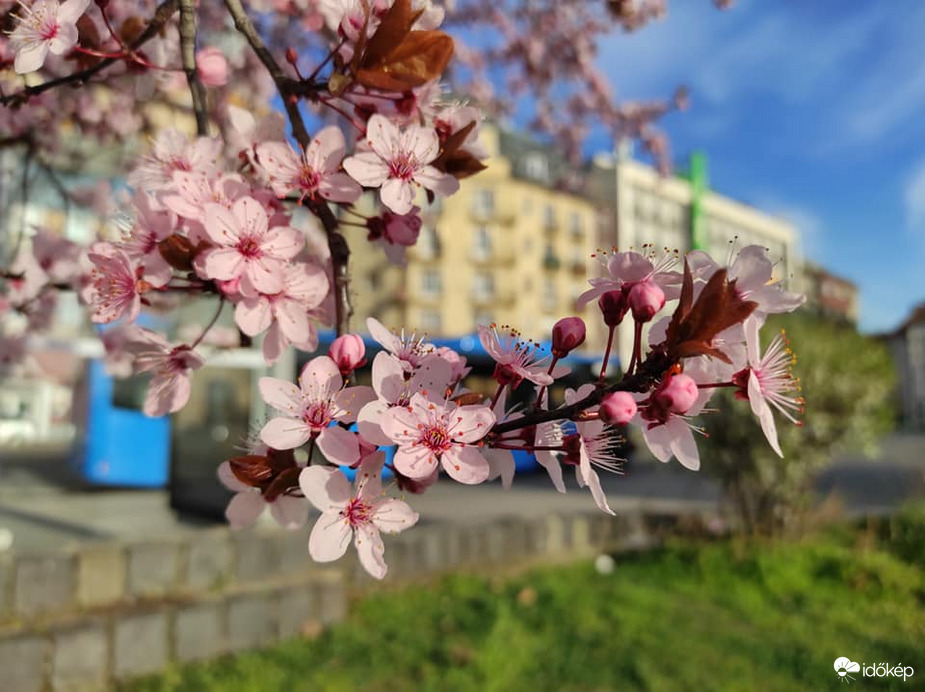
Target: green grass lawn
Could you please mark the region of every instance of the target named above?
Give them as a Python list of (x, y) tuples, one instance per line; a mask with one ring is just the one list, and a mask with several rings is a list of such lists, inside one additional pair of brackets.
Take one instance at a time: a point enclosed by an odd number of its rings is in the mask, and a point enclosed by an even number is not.
[(348, 619), (312, 641), (297, 641), (203, 665), (185, 667), (127, 687), (134, 692), (167, 690), (249, 692), (337, 690), (651, 690), (708, 692), (712, 690), (782, 691), (842, 689), (832, 663), (843, 655), (857, 662), (913, 665), (917, 672), (908, 680), (856, 678), (856, 689), (925, 690), (925, 512), (920, 510), (877, 532), (842, 529), (796, 542), (745, 544), (729, 541), (671, 546), (656, 553), (618, 558), (614, 574), (601, 575), (588, 563), (536, 570), (515, 578), (494, 580), (471, 576), (451, 576), (428, 588), (418, 587), (363, 599)]

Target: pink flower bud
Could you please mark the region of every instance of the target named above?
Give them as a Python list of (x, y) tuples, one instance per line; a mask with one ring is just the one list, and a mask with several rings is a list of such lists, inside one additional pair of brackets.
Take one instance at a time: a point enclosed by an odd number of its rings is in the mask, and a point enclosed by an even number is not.
[(633, 285), (629, 292), (628, 302), (633, 314), (634, 319), (638, 322), (649, 322), (665, 305), (665, 296), (661, 288), (653, 282), (647, 280)]
[(566, 356), (584, 342), (586, 337), (586, 325), (580, 317), (568, 317), (558, 320), (552, 330), (552, 354), (558, 358), (562, 358)]
[(599, 411), (601, 420), (612, 425), (627, 425), (637, 412), (637, 405), (634, 399), (630, 393), (622, 391), (612, 393), (605, 397), (601, 403)]
[(234, 296), (240, 293), (240, 277), (229, 280), (215, 280), (215, 284), (222, 293), (227, 296)]
[(329, 349), (329, 355), (336, 363), (343, 377), (347, 377), (354, 370), (365, 363), (365, 346), (361, 336), (354, 334), (345, 334), (335, 339)]
[(607, 292), (599, 297), (598, 304), (603, 316), (605, 324), (609, 327), (615, 327), (622, 321), (628, 309), (628, 305), (622, 291), (617, 290)]
[(687, 412), (698, 398), (699, 392), (696, 382), (690, 376), (683, 374), (667, 375), (667, 377), (652, 396), (657, 405), (676, 414), (683, 414)]
[(199, 51), (196, 55), (196, 64), (200, 79), (203, 85), (211, 87), (217, 87), (224, 86), (228, 81), (228, 64), (223, 54), (218, 48), (212, 47), (208, 47)]

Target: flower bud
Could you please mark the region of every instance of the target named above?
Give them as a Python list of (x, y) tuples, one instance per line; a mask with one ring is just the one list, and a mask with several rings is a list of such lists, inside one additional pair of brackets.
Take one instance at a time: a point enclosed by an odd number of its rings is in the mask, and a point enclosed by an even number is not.
[(336, 363), (343, 377), (347, 377), (357, 368), (362, 366), (365, 362), (365, 345), (362, 338), (356, 334), (345, 334), (335, 339), (329, 349), (329, 355)]
[(617, 290), (607, 292), (599, 297), (598, 304), (603, 316), (605, 324), (609, 327), (615, 327), (622, 321), (628, 309), (628, 305), (622, 291)]
[(633, 285), (629, 292), (628, 301), (634, 320), (642, 323), (650, 321), (665, 305), (665, 296), (661, 288), (653, 282), (647, 280)]
[(228, 81), (228, 64), (226, 59), (220, 50), (214, 47), (208, 47), (199, 51), (196, 55), (196, 64), (200, 79), (203, 85), (210, 87), (217, 87), (224, 86)]
[(637, 412), (637, 405), (630, 392), (618, 391), (610, 394), (604, 398), (600, 405), (599, 413), (600, 419), (606, 423), (613, 425), (627, 425)]
[(586, 337), (586, 325), (580, 317), (567, 317), (557, 321), (552, 330), (552, 354), (557, 358), (562, 358), (566, 356), (584, 342)]
[(699, 390), (695, 381), (689, 376), (682, 373), (668, 376), (652, 396), (659, 406), (676, 414), (684, 414), (692, 407), (699, 395)]

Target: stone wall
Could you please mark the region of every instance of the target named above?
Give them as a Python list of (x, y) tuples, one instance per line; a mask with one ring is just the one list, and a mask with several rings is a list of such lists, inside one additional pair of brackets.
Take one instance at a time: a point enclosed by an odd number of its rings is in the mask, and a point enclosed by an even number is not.
[[(0, 562), (0, 688), (17, 692), (104, 690), (116, 681), (158, 672), (172, 661), (204, 660), (229, 652), (256, 648), (319, 629), (346, 616), (349, 598), (372, 587), (374, 582), (352, 557), (330, 565), (315, 565), (307, 555), (307, 532), (247, 531), (235, 533), (216, 527), (168, 539), (129, 544), (86, 543), (58, 553), (12, 555)], [(599, 514), (553, 515), (537, 520), (508, 519), (483, 525), (423, 524), (399, 536), (385, 537), (389, 587), (453, 570), (497, 570), (592, 556), (603, 550), (643, 549), (699, 518), (633, 514), (615, 517)]]

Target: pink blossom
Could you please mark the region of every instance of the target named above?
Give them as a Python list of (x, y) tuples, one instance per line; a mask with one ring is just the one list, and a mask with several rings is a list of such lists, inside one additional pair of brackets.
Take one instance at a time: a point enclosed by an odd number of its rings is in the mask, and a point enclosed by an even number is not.
[(695, 403), (688, 406), (692, 394), (688, 391), (690, 386), (684, 379), (676, 389), (672, 383), (675, 378), (682, 377), (692, 380), (690, 375), (693, 371), (689, 368), (686, 375), (667, 375), (651, 395), (638, 402), (638, 411), (634, 422), (641, 426), (646, 444), (657, 459), (665, 463), (674, 455), (685, 468), (696, 471), (700, 466), (699, 453), (693, 435), (693, 428), (687, 419), (700, 413), (709, 396), (709, 389), (697, 395)]
[(337, 364), (342, 376), (346, 378), (356, 369), (365, 364), (365, 345), (361, 336), (357, 334), (344, 334), (334, 339), (329, 348), (329, 355)]
[(803, 398), (792, 394), (800, 391), (799, 379), (793, 376), (791, 370), (795, 358), (781, 335), (777, 335), (762, 357), (759, 348), (759, 320), (749, 316), (745, 323), (746, 340), (749, 367), (733, 376), (733, 381), (740, 387), (740, 391), (748, 400), (753, 412), (758, 418), (762, 429), (771, 447), (779, 456), (783, 457), (771, 408), (775, 408), (794, 424), (801, 425), (794, 415), (803, 411)]
[(340, 171), (345, 149), (344, 136), (339, 128), (333, 125), (324, 128), (313, 138), (308, 148), (300, 156), (285, 142), (269, 142), (257, 145), (256, 152), (259, 165), (266, 173), (273, 191), (281, 198), (294, 191), (303, 199), (307, 197), (313, 199), (321, 198), (340, 203), (351, 203), (357, 200), (362, 193), (360, 186), (348, 175)]
[(144, 191), (140, 190), (135, 194), (134, 205), (137, 213), (135, 222), (126, 238), (120, 243), (120, 247), (130, 259), (143, 265), (145, 281), (156, 287), (167, 285), (172, 276), (172, 269), (160, 252), (158, 244), (171, 235), (176, 227), (177, 219), (173, 213), (160, 209)]
[[(570, 436), (566, 437), (567, 462), (576, 463), (576, 478), (581, 487), (588, 487), (597, 506), (606, 513), (613, 515), (614, 513), (609, 506), (601, 485), (599, 477), (594, 468), (598, 467), (614, 473), (620, 473), (622, 460), (617, 458), (615, 452), (618, 439), (613, 429), (600, 420), (576, 422), (577, 438)], [(565, 391), (565, 403), (570, 405), (587, 397), (594, 389), (594, 385), (588, 384), (581, 387), (576, 391), (569, 389)], [(598, 407), (590, 407), (587, 411), (594, 411)], [(574, 447), (577, 441), (577, 461)]]
[(326, 272), (313, 264), (301, 263), (290, 265), (284, 269), (284, 287), (278, 294), (258, 294), (242, 296), (235, 308), (235, 321), (242, 331), (249, 336), (254, 336), (268, 329), (275, 330), (264, 341), (264, 356), (268, 363), (274, 363), (289, 344), (293, 344), (302, 350), (311, 351), (317, 347), (317, 331), (310, 318), (310, 312), (321, 305), (329, 291), (329, 282)]
[(10, 273), (20, 278), (5, 280), (7, 291), (7, 296), (11, 304), (18, 307), (37, 297), (48, 282), (49, 278), (40, 265), (39, 261), (34, 252), (21, 251), (17, 256), (10, 269)]
[(258, 122), (249, 111), (233, 106), (228, 106), (228, 119), (231, 126), (227, 134), (231, 148), (253, 164), (257, 161), (255, 154), (257, 145), (266, 142), (282, 142), (286, 140), (285, 127), (285, 117), (280, 113), (274, 111), (267, 114)]
[(230, 208), (235, 201), (246, 196), (252, 196), (250, 186), (246, 184), (241, 176), (233, 174), (211, 174), (195, 171), (175, 171), (172, 176), (173, 184), (170, 189), (160, 195), (161, 203), (179, 217), (197, 222), (201, 224), (205, 222), (206, 207), (210, 204), (218, 204)]
[(336, 425), (332, 426), (332, 422), (353, 423), (363, 405), (375, 398), (374, 390), (365, 386), (343, 388), (343, 379), (335, 362), (327, 356), (320, 356), (308, 361), (300, 375), (298, 387), (287, 381), (270, 377), (260, 378), (259, 387), (263, 399), (283, 415), (270, 420), (261, 431), (261, 439), (272, 448), (284, 450), (296, 448), (314, 438), (319, 450), (332, 462), (350, 465), (359, 457), (359, 444), (355, 435)]
[(584, 321), (579, 317), (567, 317), (557, 321), (553, 327), (552, 332), (552, 352), (555, 357), (560, 358), (567, 356), (570, 352), (584, 343), (586, 336), (586, 327)]
[(371, 117), (367, 126), (367, 143), (370, 148), (346, 159), (343, 165), (348, 174), (363, 186), (375, 188), (381, 186), (380, 197), (383, 204), (396, 214), (407, 214), (412, 210), (416, 186), (425, 188), (444, 196), (450, 195), (458, 191), (459, 183), (454, 177), (442, 172), (430, 165), (440, 153), (439, 139), (434, 129), (412, 124), (401, 131), (382, 115), (376, 114)]
[(79, 263), (81, 248), (75, 243), (57, 234), (45, 229), (38, 229), (32, 239), (32, 250), (38, 264), (45, 273), (50, 281), (54, 283), (69, 283), (76, 277), (80, 268)]
[(218, 479), (227, 489), (235, 493), (224, 512), (232, 530), (243, 529), (253, 524), (268, 506), (275, 521), (283, 528), (298, 529), (307, 523), (309, 511), (309, 504), (304, 498), (290, 495), (280, 495), (271, 499), (267, 498), (259, 488), (250, 486), (242, 482), (234, 475), (230, 462), (225, 461), (218, 468)]
[(568, 367), (556, 366), (552, 373), (549, 373), (550, 357), (542, 354), (540, 347), (534, 343), (520, 340), (520, 333), (509, 327), (503, 326), (499, 327), (493, 324), (489, 328), (479, 324), (478, 330), (481, 344), (496, 362), (495, 377), (501, 384), (509, 384), (515, 388), (525, 379), (542, 386), (552, 384), (555, 378), (570, 372)]
[(420, 394), (413, 394), (408, 405), (391, 408), (383, 414), (380, 424), (383, 433), (399, 446), (394, 458), (395, 469), (411, 478), (421, 478), (431, 475), (439, 462), (451, 477), (462, 483), (475, 484), (485, 481), (489, 474), (489, 464), (474, 445), (490, 431), (496, 417), (489, 407), (478, 405), (458, 406), (449, 400), (439, 405)]
[(200, 137), (191, 143), (186, 135), (174, 129), (165, 129), (160, 131), (151, 151), (128, 177), (128, 182), (134, 189), (157, 190), (172, 186), (174, 171), (196, 172), (210, 176), (219, 173), (218, 162), (223, 146), (221, 140), (217, 138)]
[(698, 399), (699, 391), (696, 383), (693, 378), (685, 374), (667, 375), (651, 395), (652, 405), (669, 411), (676, 414), (684, 414), (691, 408)]
[(387, 351), (395, 356), (400, 360), (405, 371), (410, 372), (427, 360), (435, 358), (436, 354), (433, 345), (425, 341), (425, 337), (419, 337), (414, 333), (406, 336), (403, 328), (399, 336), (389, 331), (381, 322), (371, 317), (366, 320), (367, 328), (372, 338), (376, 341)]
[(479, 129), (482, 119), (482, 114), (477, 107), (459, 104), (453, 104), (443, 108), (433, 116), (434, 125), (442, 141), (445, 141), (448, 137), (475, 122), (476, 124), (468, 134), (461, 148), (477, 159), (482, 160), (489, 158), (489, 153), (485, 146), (479, 141)]
[(109, 243), (95, 243), (87, 255), (94, 265), (89, 300), (92, 312), (91, 319), (98, 323), (110, 323), (124, 316), (130, 321), (135, 321), (140, 311), (141, 295), (138, 278), (139, 271), (125, 252)]
[(16, 25), (10, 36), (12, 47), (16, 54), (14, 68), (19, 75), (36, 71), (43, 66), (49, 52), (55, 55), (65, 55), (78, 41), (77, 22), (90, 4), (90, 0), (67, 0), (60, 4), (55, 0), (37, 0), (31, 6), (21, 3), (20, 13), (15, 15)]
[(345, 476), (337, 469), (311, 465), (300, 474), (300, 486), (304, 495), (322, 514), (315, 524), (309, 538), (309, 553), (317, 562), (330, 562), (343, 557), (352, 536), (361, 564), (376, 579), (383, 579), (387, 572), (380, 532), (398, 533), (414, 525), (420, 516), (406, 504), (398, 499), (383, 497), (381, 479), (383, 453), (376, 453), (364, 459), (357, 472), (355, 490), (351, 491), (350, 485)]
[(468, 375), (472, 368), (467, 366), (467, 358), (449, 347), (438, 347), (435, 352), (438, 357), (449, 363), (451, 370), (451, 376), (450, 385), (460, 382)]
[(215, 47), (206, 47), (196, 53), (195, 58), (198, 73), (202, 84), (208, 87), (221, 87), (228, 83), (228, 72), (229, 70), (227, 61), (221, 50)]
[(671, 270), (678, 260), (676, 253), (666, 253), (658, 257), (650, 258), (633, 251), (614, 252), (605, 263), (609, 277), (588, 279), (592, 287), (578, 298), (579, 307), (610, 291), (621, 291), (627, 299), (632, 287), (638, 284), (651, 283), (660, 289), (668, 301), (678, 297), (680, 293), (681, 274)]
[(612, 425), (627, 425), (633, 418), (637, 411), (637, 405), (635, 400), (629, 392), (618, 391), (610, 394), (602, 400), (599, 411), (601, 420)]
[(204, 364), (204, 360), (187, 345), (174, 346), (159, 334), (143, 328), (135, 339), (126, 347), (135, 354), (135, 367), (138, 372), (152, 372), (153, 376), (143, 406), (144, 413), (149, 416), (156, 417), (175, 412), (184, 407), (189, 399), (191, 388), (191, 371), (198, 369)]
[(417, 242), (422, 225), (420, 214), (420, 207), (414, 205), (409, 213), (402, 215), (395, 214), (387, 210), (383, 211), (381, 215), (372, 217), (367, 220), (368, 240), (381, 243), (386, 255), (391, 262), (398, 265), (406, 264), (405, 253), (405, 248), (412, 246)]
[(381, 420), (386, 411), (393, 406), (407, 406), (413, 395), (418, 394), (441, 402), (452, 380), (452, 366), (442, 358), (431, 358), (421, 363), (411, 371), (405, 369), (405, 363), (395, 356), (386, 352), (379, 352), (373, 360), (372, 369), (372, 385), (377, 398), (367, 403), (360, 411), (357, 421), (360, 434), (371, 443), (378, 445), (392, 445), (393, 441), (381, 429)]
[(285, 284), (284, 272), (287, 262), (300, 252), (304, 244), (304, 237), (294, 229), (287, 227), (268, 228), (268, 217), (266, 208), (252, 197), (242, 197), (233, 203), (230, 209), (218, 204), (206, 205), (205, 230), (211, 241), (218, 246), (207, 253), (203, 261), (204, 270), (210, 278), (229, 280), (241, 277), (241, 292), (248, 296), (256, 293), (273, 294), (281, 292)]
[(628, 304), (632, 312), (634, 320), (641, 323), (649, 322), (665, 305), (666, 299), (663, 290), (653, 281), (643, 281), (632, 286), (628, 293)]

